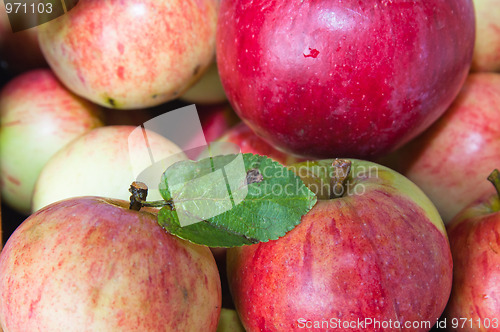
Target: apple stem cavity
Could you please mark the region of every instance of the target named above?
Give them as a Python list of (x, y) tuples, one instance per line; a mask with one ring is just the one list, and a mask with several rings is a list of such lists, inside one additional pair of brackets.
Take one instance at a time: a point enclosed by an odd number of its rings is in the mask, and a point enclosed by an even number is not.
[(128, 191), (132, 194), (130, 197), (130, 202), (129, 209), (136, 211), (140, 211), (141, 207), (153, 207), (157, 208), (167, 206), (172, 210), (174, 209), (174, 205), (172, 201), (161, 200), (157, 201), (149, 201), (151, 202), (146, 201), (147, 196), (148, 192), (148, 188), (146, 184), (141, 182), (133, 182), (130, 187)]
[(350, 174), (352, 162), (346, 159), (335, 159), (332, 164), (333, 170), (332, 175), (330, 179), (330, 199), (333, 199), (342, 197), (345, 195), (346, 191), (347, 180)]
[(500, 171), (499, 173), (498, 169), (494, 169), (490, 174), (487, 179), (492, 183), (496, 190), (499, 198), (500, 200)]

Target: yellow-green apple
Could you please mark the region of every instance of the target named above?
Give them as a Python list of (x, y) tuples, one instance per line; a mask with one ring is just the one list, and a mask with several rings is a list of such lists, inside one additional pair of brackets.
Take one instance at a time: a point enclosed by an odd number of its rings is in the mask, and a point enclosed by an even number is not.
[(59, 78), (75, 93), (101, 105), (121, 109), (142, 108), (160, 104), (178, 97), (201, 76), (214, 59), (216, 22), (218, 3), (214, 0), (133, 0), (129, 1), (113, 0), (106, 1), (80, 0), (77, 6), (68, 13), (39, 27), (39, 39), (41, 48), (49, 64)]
[(91, 130), (102, 125), (98, 112), (98, 107), (75, 95), (65, 88), (57, 79), (49, 69), (38, 69), (23, 74), (15, 78), (2, 88), (0, 95), (0, 186), (4, 201), (15, 209), (23, 213), (30, 212), (31, 203), (35, 182), (42, 168), (54, 154), (74, 139)]
[(208, 248), (190, 243), (168, 234), (158, 225), (156, 214), (148, 209), (137, 211), (128, 209), (128, 202), (97, 197), (78, 197), (55, 203), (33, 214), (21, 224), (11, 236), (0, 256), (0, 322), (5, 331), (14, 332), (37, 331), (197, 331), (216, 331), (220, 308), (221, 294), (219, 275), (215, 262)]
[(500, 74), (492, 73), (474, 73), (469, 76), (460, 94), (446, 113), (430, 128), (422, 135), (392, 155), (384, 163), (402, 173), (419, 186), (435, 204), (446, 224), (462, 209), (490, 189), (488, 183), (484, 180), (492, 169), (496, 167), (500, 159), (500, 127), (496, 126), (500, 119)]
[(4, 3), (0, 4), (0, 67), (11, 73), (19, 73), (24, 71), (41, 67), (47, 67), (47, 64), (39, 46), (38, 40), (37, 29), (36, 27), (14, 33), (11, 27), (5, 8)]
[(150, 190), (149, 198), (156, 200), (162, 199), (160, 194), (157, 190), (162, 174), (170, 164), (185, 158), (184, 154), (178, 146), (166, 138), (152, 131), (144, 130), (140, 127), (126, 126), (105, 126), (93, 130), (73, 141), (52, 157), (42, 170), (35, 185), (32, 203), (32, 212), (52, 203), (67, 198), (79, 196), (100, 196), (127, 200), (130, 196), (128, 190), (132, 182), (136, 180), (142, 171), (153, 165), (158, 165), (150, 176), (151, 182), (147, 183)]
[(239, 0), (221, 0), (217, 34), (217, 62), (222, 83), (228, 98), (236, 112), (256, 133), (278, 148), (300, 156), (327, 158), (342, 156), (370, 158), (387, 153), (409, 141), (430, 126), (449, 106), (458, 93), (469, 70), (473, 52), (475, 32), (475, 20), (472, 0), (386, 1), (380, 2), (351, 0), (335, 1)]
[(207, 70), (203, 76), (190, 88), (181, 96), (181, 99), (191, 103), (202, 104), (208, 104), (221, 103), (227, 100), (218, 72), (218, 69), (216, 63), (213, 63)]
[(220, 313), (219, 324), (218, 322), (217, 332), (245, 332), (245, 331), (238, 316), (236, 311), (233, 309), (222, 308)]
[(498, 171), (494, 171), (489, 178), (495, 185), (497, 193), (493, 194), (489, 193), (469, 205), (456, 216), (448, 226), (448, 234), (452, 252), (454, 266), (452, 291), (450, 300), (445, 311), (445, 316), (449, 327), (456, 331), (498, 331), (500, 327), (500, 199), (500, 180)]
[[(452, 283), (452, 258), (444, 225), (434, 205), (417, 186), (395, 171), (371, 162), (357, 160), (339, 160), (343, 167), (329, 167), (338, 160), (307, 161), (290, 166), (318, 196), (318, 202), (302, 219), (300, 224), (280, 239), (254, 245), (227, 249), (227, 270), (230, 289), (235, 305), (246, 331), (300, 331), (305, 328), (322, 326), (318, 331), (336, 330), (343, 331), (397, 331), (401, 330), (428, 331), (440, 316), (448, 300)], [(376, 326), (382, 324), (392, 324), (382, 328)], [(429, 323), (417, 326), (422, 320)]]
[(298, 159), (284, 152), (278, 150), (254, 133), (253, 130), (244, 123), (240, 123), (229, 129), (222, 137), (220, 137), (216, 142), (226, 142), (233, 143), (240, 147), (241, 153), (251, 153), (266, 156), (284, 165), (292, 164), (298, 161)]
[(472, 63), (472, 70), (475, 71), (488, 71), (486, 72), (500, 71), (500, 0), (473, 0), (476, 16), (476, 36), (475, 45)]

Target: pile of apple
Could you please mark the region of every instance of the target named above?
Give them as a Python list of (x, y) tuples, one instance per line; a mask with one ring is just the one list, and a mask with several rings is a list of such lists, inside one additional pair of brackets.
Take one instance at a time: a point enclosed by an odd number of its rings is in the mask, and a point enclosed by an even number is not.
[[(6, 331), (299, 331), (304, 329), (354, 331), (427, 331), (436, 326), (465, 331), (491, 331), (500, 329), (500, 177), (493, 170), (500, 165), (500, 0), (357, 1), (215, 0), (82, 0), (67, 13), (39, 27), (14, 34), (10, 31), (4, 6), (0, 6), (0, 185), (4, 224), (21, 224), (11, 235), (0, 255), (0, 326)], [(136, 178), (135, 170), (149, 168), (156, 158), (168, 156), (162, 170), (175, 162), (190, 158), (185, 146), (141, 125), (149, 120), (192, 103), (197, 105), (201, 127), (187, 134), (188, 140), (232, 142), (244, 152), (267, 156), (292, 169), (317, 196), (318, 201), (295, 228), (279, 239), (235, 248), (209, 248), (172, 236), (157, 224), (157, 208), (129, 209), (130, 185)], [(334, 169), (340, 160), (350, 166), (341, 181), (330, 174), (316, 174), (319, 169)], [(340, 183), (341, 194), (332, 191), (333, 182)], [(179, 123), (180, 129), (197, 127)]]

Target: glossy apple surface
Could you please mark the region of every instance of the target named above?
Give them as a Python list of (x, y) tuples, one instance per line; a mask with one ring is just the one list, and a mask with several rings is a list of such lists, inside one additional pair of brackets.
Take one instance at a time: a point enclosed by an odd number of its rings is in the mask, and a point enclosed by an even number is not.
[(469, 76), (460, 94), (446, 113), (429, 130), (394, 154), (388, 165), (402, 173), (419, 186), (435, 204), (445, 222), (449, 222), (460, 210), (490, 190), (491, 185), (485, 180), (493, 168), (498, 167), (500, 156), (500, 128), (497, 124), (500, 120), (500, 74), (492, 73), (476, 73)]
[(62, 149), (50, 159), (41, 172), (35, 186), (32, 203), (32, 211), (36, 211), (49, 204), (67, 198), (79, 196), (99, 196), (127, 200), (130, 196), (129, 189), (132, 182), (136, 181), (140, 172), (154, 165), (162, 166), (153, 171), (153, 176), (150, 183), (145, 182), (149, 188), (148, 200), (157, 200), (162, 199), (157, 190), (162, 174), (170, 164), (185, 158), (180, 148), (172, 142), (164, 137), (151, 131), (145, 131), (147, 142), (141, 131), (135, 131), (137, 127), (129, 126), (106, 126), (93, 130), (73, 141)]
[(215, 331), (219, 317), (221, 296), (219, 276), (215, 262), (208, 248), (192, 244), (168, 234), (157, 224), (156, 214), (145, 211), (136, 212), (128, 209), (128, 202), (95, 197), (80, 197), (59, 202), (32, 215), (12, 234), (0, 256), (0, 322), (4, 329), (11, 332), (40, 331), (197, 331)]
[(4, 86), (0, 93), (0, 186), (5, 203), (25, 214), (30, 213), (31, 201), (36, 180), (43, 167), (53, 155), (74, 139), (93, 129), (103, 125), (98, 115), (98, 107), (78, 97), (65, 88), (57, 79), (49, 69), (40, 69), (25, 73), (17, 77)]
[(142, 108), (160, 104), (176, 98), (200, 77), (213, 60), (215, 47), (215, 34), (218, 4), (213, 0), (136, 0), (128, 1), (112, 0), (108, 1), (80, 0), (77, 6), (68, 13), (39, 27), (39, 36), (40, 46), (50, 66), (65, 85), (77, 94), (103, 106), (122, 109)]
[(473, 0), (476, 14), (476, 36), (474, 52), (472, 63), (472, 71), (500, 72), (500, 0)]
[[(477, 200), (461, 211), (452, 221), (448, 227), (448, 232), (454, 264), (453, 285), (451, 296), (444, 315), (449, 323), (454, 320), (459, 322), (458, 326), (451, 326), (456, 331), (497, 331), (500, 327), (500, 233), (500, 200), (497, 193), (487, 195)], [(465, 328), (461, 327), (465, 318)]]
[(387, 153), (413, 138), (429, 126), (446, 110), (458, 93), (469, 70), (473, 52), (475, 24), (472, 0), (389, 1), (377, 2), (320, 0), (316, 1), (257, 0), (249, 2), (242, 0), (222, 0), (217, 29), (217, 59), (220, 76), (228, 98), (236, 112), (256, 133), (278, 148), (297, 155), (315, 158), (356, 157), (370, 158)]
[[(280, 239), (254, 245), (228, 249), (227, 258), (229, 285), (236, 307), (246, 331), (301, 331), (310, 324), (336, 318), (347, 322), (369, 319), (393, 323), (391, 331), (415, 322), (429, 321), (432, 326), (440, 316), (448, 300), (452, 282), (452, 258), (443, 222), (430, 200), (411, 182), (396, 172), (373, 163), (352, 160), (352, 166), (343, 197), (330, 199), (323, 187), (313, 186), (316, 182), (306, 182), (318, 195), (319, 201), (302, 219), (300, 224)], [(309, 174), (320, 174), (333, 160), (295, 164), (293, 170), (307, 181)], [(337, 331), (358, 331), (377, 330), (372, 324)], [(429, 331), (431, 326), (406, 329), (416, 331)], [(318, 330), (326, 331), (336, 330), (333, 324)]]

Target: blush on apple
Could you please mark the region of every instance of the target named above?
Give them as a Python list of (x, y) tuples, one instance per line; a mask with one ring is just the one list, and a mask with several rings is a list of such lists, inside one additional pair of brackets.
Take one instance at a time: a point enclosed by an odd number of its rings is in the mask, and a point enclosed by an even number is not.
[(213, 257), (207, 247), (199, 246), (166, 233), (157, 223), (157, 217), (153, 210), (143, 209), (139, 212), (128, 209), (128, 202), (96, 197), (78, 197), (59, 202), (38, 211), (25, 220), (11, 236), (0, 256), (0, 323), (7, 332), (43, 331), (60, 332), (69, 331), (216, 331), (221, 305), (221, 289), (218, 271)]
[(131, 126), (105, 126), (91, 131), (68, 144), (49, 160), (41, 172), (35, 186), (32, 203), (32, 211), (36, 211), (49, 204), (67, 198), (79, 196), (99, 196), (126, 200), (130, 198), (129, 188), (131, 184), (143, 170), (155, 165), (160, 166), (153, 169), (148, 185), (150, 192), (149, 199), (154, 200), (163, 199), (157, 190), (162, 174), (170, 164), (185, 158), (184, 154), (178, 146), (164, 137), (154, 132)]
[(381, 2), (350, 0), (339, 1), (235, 0), (222, 0), (218, 21), (217, 40), (217, 62), (222, 83), (228, 98), (238, 115), (259, 135), (278, 148), (296, 155), (317, 158), (328, 158), (342, 156), (373, 158), (389, 152), (409, 141), (430, 126), (449, 106), (458, 93), (470, 68), (475, 36), (475, 20), (472, 0), (385, 1)]
[(445, 312), (445, 316), (450, 327), (455, 331), (497, 331), (500, 327), (500, 202), (500, 181), (499, 174), (496, 169), (489, 177), (497, 189), (497, 193), (493, 194), (489, 193), (472, 203), (460, 212), (451, 222), (448, 227), (448, 232), (452, 253), (454, 265), (453, 284), (451, 296)]
[(182, 0), (134, 0), (126, 1), (116, 0), (102, 1), (80, 0), (77, 6), (66, 14), (41, 26), (39, 30), (39, 39), (41, 48), (49, 64), (59, 78), (72, 91), (98, 104), (112, 108), (126, 109), (141, 108), (160, 104), (178, 97), (199, 78), (212, 62), (214, 58), (216, 21), (218, 4), (213, 0), (186, 1)]
[(99, 115), (98, 107), (74, 95), (61, 84), (49, 69), (41, 69), (27, 72), (17, 77), (4, 86), (0, 93), (0, 187), (3, 196), (4, 202), (18, 211), (26, 214), (30, 212), (31, 201), (36, 180), (43, 167), (53, 155), (74, 139), (93, 129), (102, 125)]
[(402, 173), (419, 186), (435, 204), (446, 224), (462, 209), (473, 201), (486, 193), (490, 188), (489, 184), (484, 180), (492, 170), (498, 165), (500, 158), (500, 127), (496, 124), (500, 123), (500, 74), (494, 73), (474, 73), (469, 76), (460, 94), (446, 113), (425, 133), (392, 155), (384, 163)]
[[(302, 331), (306, 326), (317, 327), (317, 322), (329, 321), (366, 322), (363, 326), (335, 329), (335, 325), (322, 326), (321, 331), (338, 330), (342, 331), (393, 330), (429, 331), (440, 316), (448, 300), (452, 282), (452, 258), (444, 225), (435, 207), (419, 188), (399, 174), (385, 167), (358, 160), (342, 161), (352, 163), (350, 173), (340, 168), (329, 168), (333, 160), (313, 161), (290, 166), (318, 196), (318, 202), (302, 219), (300, 224), (280, 239), (259, 244), (227, 249), (228, 280), (235, 305), (246, 331)], [(386, 322), (392, 321), (392, 328), (377, 328), (368, 322)], [(418, 324), (428, 320), (428, 326)], [(342, 181), (330, 182), (335, 178)]]

